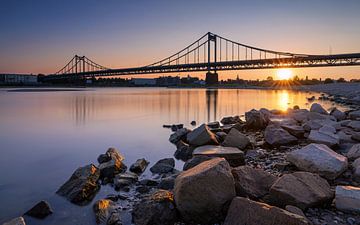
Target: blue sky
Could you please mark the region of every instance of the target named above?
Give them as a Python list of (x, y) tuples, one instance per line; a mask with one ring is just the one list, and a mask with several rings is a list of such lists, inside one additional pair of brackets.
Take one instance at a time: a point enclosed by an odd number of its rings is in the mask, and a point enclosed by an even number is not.
[[(314, 54), (328, 54), (331, 47), (333, 53), (360, 52), (360, 1), (324, 1), (320, 0), (306, 1), (284, 1), (280, 0), (266, 1), (216, 1), (208, 0), (178, 1), (82, 0), (60, 0), (0, 0), (0, 72), (39, 73), (49, 73), (54, 72), (63, 65), (75, 54), (84, 55), (107, 67), (118, 68), (145, 65), (174, 53), (209, 31), (242, 43), (269, 49)], [(360, 76), (360, 67), (344, 67), (340, 68), (308, 69), (296, 70), (300, 75), (305, 74), (315, 77), (326, 75), (331, 76), (344, 76), (348, 78)], [(264, 77), (272, 71), (242, 71), (231, 73), (252, 77)]]

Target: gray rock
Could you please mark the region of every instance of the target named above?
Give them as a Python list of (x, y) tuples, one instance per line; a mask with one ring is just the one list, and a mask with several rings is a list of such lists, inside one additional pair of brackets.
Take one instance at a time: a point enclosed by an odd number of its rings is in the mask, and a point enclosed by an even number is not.
[(215, 128), (220, 128), (220, 123), (217, 121), (213, 121), (215, 122), (211, 122), (206, 125), (210, 128), (217, 129)]
[(347, 158), (335, 152), (325, 145), (321, 144), (310, 144), (302, 148), (291, 152), (287, 154), (286, 159), (300, 169), (306, 171), (316, 173), (328, 179), (334, 179), (344, 172), (348, 168), (348, 163)]
[(275, 125), (270, 125), (266, 127), (264, 136), (265, 138), (266, 143), (273, 146), (287, 145), (296, 143), (298, 139), (290, 134), (290, 133), (280, 127), (279, 127)]
[(305, 218), (306, 218), (306, 217), (302, 210), (299, 208), (295, 206), (290, 205), (286, 205), (285, 208), (286, 210), (292, 213), (296, 214)]
[(135, 162), (135, 163), (131, 165), (129, 170), (134, 173), (141, 174), (145, 171), (149, 163), (148, 161), (143, 158), (139, 159)]
[(220, 122), (225, 125), (229, 124), (233, 124), (240, 123), (242, 122), (239, 116), (230, 116), (228, 117), (223, 117)]
[(336, 133), (336, 131), (335, 127), (329, 125), (326, 125), (322, 126), (319, 130), (319, 132), (325, 133), (329, 133), (334, 134)]
[(221, 132), (217, 132), (216, 135), (217, 139), (219, 143), (224, 141), (227, 135), (228, 134), (222, 131)]
[(247, 128), (252, 129), (262, 129), (266, 127), (268, 122), (265, 117), (263, 113), (254, 109), (252, 109), (252, 110), (245, 113), (245, 117), (246, 123)]
[(16, 218), (15, 218), (11, 220), (4, 223), (2, 224), (5, 225), (26, 225), (25, 221), (23, 217), (18, 217)]
[(231, 166), (237, 166), (244, 165), (245, 161), (244, 160), (244, 152), (240, 150), (237, 148), (232, 147), (228, 147), (212, 145), (204, 145), (206, 146), (201, 146), (196, 148), (193, 153), (194, 156), (200, 156), (198, 155), (206, 156), (214, 158), (215, 157), (220, 157), (224, 158), (228, 161)]
[(224, 225), (287, 225), (310, 225), (311, 223), (305, 218), (296, 214), (287, 211), (280, 208), (263, 203), (257, 202), (245, 198), (239, 197), (235, 197), (232, 201), (230, 206), (225, 220)]
[(314, 103), (311, 105), (310, 112), (314, 112), (326, 115), (328, 115), (328, 113), (321, 105), (317, 103)]
[(159, 190), (150, 196), (146, 197), (136, 204), (132, 212), (132, 217), (134, 225), (173, 225), (177, 222), (178, 218), (173, 196), (171, 192), (163, 190)]
[(360, 133), (354, 133), (351, 137), (352, 139), (358, 142), (360, 142)]
[(313, 130), (312, 129), (308, 137), (309, 141), (314, 142), (312, 143), (324, 144), (330, 147), (332, 147), (336, 146), (340, 144), (340, 139), (338, 135), (330, 133)]
[(91, 164), (86, 166), (78, 168), (72, 175), (69, 180), (64, 183), (59, 189), (56, 193), (67, 198), (67, 199), (76, 204), (81, 205), (92, 200), (98, 190), (99, 190), (100, 186), (98, 182), (100, 175), (100, 171), (95, 165)]
[(93, 206), (93, 210), (95, 214), (96, 222), (97, 224), (106, 225), (122, 225), (120, 211), (121, 213), (121, 208), (119, 205), (112, 201), (108, 199), (103, 199), (96, 201), (94, 205)]
[(349, 113), (349, 115), (350, 119), (355, 120), (360, 118), (360, 110), (356, 110), (358, 111), (353, 111)]
[(246, 148), (250, 143), (250, 142), (249, 138), (236, 129), (234, 128), (230, 130), (230, 131), (227, 135), (222, 145), (226, 147), (234, 147), (238, 148), (242, 150)]
[(298, 122), (304, 123), (304, 122), (308, 120), (308, 117), (309, 111), (305, 109), (299, 109), (301, 110), (296, 110), (290, 113), (290, 117)]
[(124, 158), (119, 152), (117, 149), (113, 148), (109, 148), (105, 154), (109, 156), (110, 160), (99, 165), (100, 173), (100, 177), (103, 178), (107, 178), (111, 179), (117, 174), (126, 171), (127, 167), (126, 166), (123, 162)]
[(107, 162), (111, 160), (111, 157), (107, 154), (100, 154), (97, 159), (97, 160), (99, 163), (99, 164)]
[(218, 142), (215, 135), (213, 134), (205, 124), (202, 124), (201, 126), (195, 129), (187, 134), (187, 139), (188, 143), (195, 146), (199, 146), (209, 144), (218, 144)]
[(138, 181), (138, 175), (136, 173), (128, 172), (124, 172), (126, 173), (117, 174), (114, 179), (114, 185), (117, 190), (123, 187), (128, 186)]
[(186, 145), (182, 145), (184, 146), (179, 146), (175, 152), (174, 155), (175, 158), (179, 160), (179, 159), (183, 161), (186, 161), (190, 159), (191, 157), (192, 159), (192, 154), (194, 150), (194, 147)]
[(302, 126), (294, 125), (289, 125), (283, 124), (285, 125), (281, 125), (281, 129), (282, 128), (288, 132), (292, 135), (298, 138), (303, 138), (304, 136), (305, 131), (303, 127)]
[(49, 215), (53, 213), (53, 211), (50, 206), (48, 202), (44, 201), (41, 201), (38, 203), (24, 214), (24, 215), (28, 215), (28, 216), (40, 219), (43, 219)]
[(338, 121), (340, 121), (346, 119), (346, 115), (345, 113), (341, 111), (336, 108), (334, 108), (330, 111), (330, 115), (334, 116)]
[(248, 197), (256, 200), (261, 198), (269, 193), (270, 188), (278, 178), (260, 169), (255, 169), (251, 167), (247, 166), (241, 166), (232, 169), (232, 173), (234, 178), (235, 183), (235, 187), (237, 196)]
[(346, 125), (356, 131), (360, 131), (360, 121), (352, 121)]
[(155, 163), (150, 169), (150, 170), (152, 173), (161, 174), (172, 172), (173, 172), (175, 165), (175, 160), (172, 158), (164, 158)]
[(360, 189), (359, 187), (347, 186), (336, 186), (335, 197), (335, 204), (336, 208), (342, 211), (354, 213), (360, 213)]
[(175, 175), (166, 177), (161, 179), (161, 180), (158, 186), (159, 189), (170, 190), (172, 190), (173, 189), (175, 184), (175, 180), (178, 175), (178, 174)]
[(224, 208), (235, 196), (234, 180), (231, 173), (231, 169), (227, 161), (221, 158), (216, 158), (204, 162), (188, 170), (183, 172), (176, 178), (175, 182), (174, 195), (177, 208), (185, 222), (190, 223), (210, 224), (215, 223), (219, 223), (225, 217), (224, 212)]
[(172, 134), (171, 135), (169, 139), (170, 142), (175, 144), (176, 143), (183, 139), (186, 139), (186, 135), (190, 132), (192, 131), (186, 128), (181, 128), (183, 129), (178, 129), (177, 131)]
[(197, 155), (199, 156), (195, 156), (187, 161), (185, 163), (183, 167), (183, 169), (184, 171), (194, 167), (199, 164), (205, 161), (212, 159), (213, 158), (205, 155)]
[(270, 199), (277, 205), (283, 207), (287, 205), (292, 205), (304, 210), (310, 207), (316, 207), (322, 205), (322, 204), (332, 202), (333, 194), (327, 181), (319, 176), (319, 175), (306, 172), (296, 172), (291, 174), (286, 174), (279, 178), (273, 185), (270, 189)]
[(358, 158), (360, 158), (360, 144), (357, 144), (353, 145), (350, 149), (347, 154), (347, 156), (350, 160), (354, 160)]

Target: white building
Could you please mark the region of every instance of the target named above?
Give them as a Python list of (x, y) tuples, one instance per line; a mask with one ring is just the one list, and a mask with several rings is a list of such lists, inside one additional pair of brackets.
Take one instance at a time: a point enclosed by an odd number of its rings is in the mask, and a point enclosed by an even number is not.
[(23, 74), (0, 74), (0, 84), (34, 84), (38, 82), (37, 79), (37, 75)]

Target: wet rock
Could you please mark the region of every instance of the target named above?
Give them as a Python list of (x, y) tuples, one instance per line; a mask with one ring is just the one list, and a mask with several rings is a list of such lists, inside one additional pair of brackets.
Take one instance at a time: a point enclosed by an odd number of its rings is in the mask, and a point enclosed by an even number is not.
[(305, 218), (296, 214), (287, 211), (280, 208), (263, 203), (257, 202), (245, 198), (239, 197), (235, 197), (232, 201), (224, 223), (224, 225), (269, 225), (273, 224), (280, 225), (310, 225), (311, 223)]
[(270, 199), (277, 205), (283, 207), (286, 205), (292, 205), (298, 207), (304, 211), (306, 208), (320, 206), (331, 201), (333, 197), (333, 193), (330, 188), (330, 186), (327, 181), (319, 176), (319, 175), (306, 172), (297, 172), (290, 174), (286, 174), (279, 178), (273, 185), (270, 189)]
[(139, 182), (141, 185), (152, 186), (156, 186), (160, 183), (156, 180), (150, 179), (144, 179)]
[(100, 154), (97, 159), (97, 160), (99, 164), (107, 162), (111, 160), (111, 157), (107, 154)]
[(216, 158), (204, 162), (188, 170), (183, 172), (176, 178), (174, 192), (175, 202), (180, 213), (185, 222), (192, 223), (208, 224), (220, 222), (224, 217), (224, 208), (232, 199), (235, 195), (234, 179), (232, 175), (230, 166), (226, 160), (221, 158)]
[(137, 204), (135, 206), (132, 212), (132, 220), (135, 225), (173, 225), (177, 222), (178, 218), (177, 212), (175, 207), (174, 200), (172, 193), (168, 191), (163, 190), (159, 190), (150, 196), (143, 199)]
[(246, 148), (250, 143), (250, 142), (249, 138), (237, 130), (237, 129), (234, 128), (230, 130), (230, 131), (227, 135), (222, 145), (226, 147), (234, 147), (238, 148), (242, 150)]
[(234, 178), (235, 183), (235, 187), (237, 196), (248, 197), (256, 200), (261, 198), (265, 195), (269, 193), (270, 188), (278, 178), (260, 169), (255, 169), (251, 167), (247, 166), (241, 166), (232, 169), (232, 173)]
[(217, 139), (219, 143), (224, 141), (227, 135), (228, 134), (222, 131), (221, 132), (217, 132), (216, 135)]
[(213, 121), (215, 122), (211, 122), (207, 124), (208, 128), (217, 129), (215, 128), (220, 128), (220, 123), (217, 121)]
[(294, 125), (281, 125), (281, 129), (282, 128), (288, 132), (292, 135), (298, 138), (303, 138), (304, 136), (305, 131), (303, 127), (302, 126)]
[(182, 129), (183, 128), (183, 124), (174, 124), (171, 126), (171, 130), (174, 132), (178, 130), (178, 129)]
[(311, 105), (310, 112), (314, 112), (326, 115), (328, 115), (328, 113), (321, 105), (317, 103), (314, 103)]
[(223, 117), (220, 122), (225, 125), (229, 124), (233, 124), (240, 123), (242, 122), (239, 116), (230, 116), (228, 117)]
[(69, 180), (64, 183), (59, 189), (56, 193), (67, 198), (67, 199), (76, 204), (81, 205), (87, 202), (92, 200), (98, 190), (99, 190), (100, 186), (98, 182), (100, 175), (100, 171), (95, 165), (91, 164), (86, 166), (78, 168), (72, 175)]
[(96, 202), (93, 206), (93, 210), (95, 214), (97, 224), (106, 225), (122, 225), (120, 211), (121, 213), (121, 208), (119, 205), (112, 201), (108, 199), (101, 199)]
[(16, 218), (15, 218), (11, 220), (4, 223), (2, 224), (5, 225), (26, 225), (25, 221), (23, 217), (18, 217)]
[(360, 131), (360, 121), (351, 121), (347, 126), (351, 128), (355, 131)]
[(195, 156), (187, 161), (185, 163), (183, 167), (183, 169), (184, 171), (194, 167), (199, 164), (205, 161), (212, 159), (211, 157), (204, 155), (197, 155), (199, 156)]
[(161, 179), (161, 180), (158, 186), (159, 189), (170, 190), (172, 190), (174, 188), (175, 180), (178, 175), (177, 174), (175, 175), (169, 176)]
[(177, 131), (172, 134), (171, 135), (169, 139), (170, 142), (175, 144), (176, 143), (183, 139), (186, 139), (186, 135), (190, 132), (192, 131), (186, 128), (181, 128), (183, 129), (178, 129)]
[(179, 160), (179, 159), (183, 161), (186, 161), (190, 159), (191, 157), (192, 159), (192, 154), (194, 150), (194, 147), (186, 145), (182, 145), (184, 146), (179, 146), (175, 152), (174, 155), (175, 158)]
[(350, 119), (355, 120), (359, 119), (360, 117), (360, 110), (355, 111), (351, 112), (349, 114)]
[(324, 144), (330, 147), (333, 147), (339, 145), (340, 141), (340, 139), (338, 135), (331, 133), (324, 132), (313, 130), (311, 130), (310, 134), (308, 137), (309, 141), (320, 144)]
[(195, 129), (187, 134), (187, 139), (188, 143), (195, 146), (199, 146), (209, 144), (218, 144), (218, 142), (215, 135), (211, 132), (207, 126), (208, 125), (202, 124), (201, 126)]
[(143, 158), (139, 159), (135, 162), (135, 163), (131, 165), (129, 170), (134, 173), (138, 174), (142, 174), (146, 169), (149, 163), (148, 161)]
[(42, 219), (43, 219), (49, 215), (53, 213), (53, 211), (50, 206), (48, 202), (44, 201), (41, 201), (38, 203), (24, 214), (35, 218)]
[(328, 179), (334, 179), (344, 172), (348, 168), (348, 163), (347, 158), (335, 152), (325, 145), (321, 144), (310, 144), (302, 148), (291, 152), (287, 154), (286, 159), (300, 169), (306, 171), (316, 173)]
[(191, 121), (191, 123), (189, 123), (193, 126), (196, 126), (196, 121)]
[(231, 166), (237, 166), (244, 165), (245, 161), (244, 160), (244, 152), (240, 150), (237, 148), (232, 147), (228, 147), (212, 145), (204, 145), (206, 146), (201, 146), (196, 148), (193, 153), (194, 156), (198, 156), (201, 155), (210, 157), (214, 158), (215, 157), (220, 157), (224, 158), (228, 161)]
[(161, 174), (172, 172), (173, 172), (175, 165), (175, 160), (172, 158), (164, 158), (155, 163), (150, 169), (150, 170), (152, 173)]
[(136, 191), (140, 193), (141, 194), (149, 193), (150, 192), (150, 188), (146, 186), (138, 186), (137, 188), (136, 186)]
[(347, 186), (338, 186), (336, 187), (335, 196), (335, 205), (337, 209), (347, 212), (358, 213), (360, 213), (360, 189), (359, 187)]
[(282, 128), (275, 125), (270, 125), (266, 127), (264, 136), (265, 138), (266, 143), (273, 146), (287, 145), (296, 143), (298, 139)]
[(334, 116), (338, 121), (340, 121), (346, 119), (346, 115), (345, 113), (341, 111), (336, 108), (334, 108), (330, 111), (330, 115)]
[(295, 206), (290, 205), (286, 205), (285, 207), (285, 211), (286, 210), (292, 213), (296, 214), (305, 218), (306, 218), (306, 217), (302, 210), (299, 208)]
[(246, 122), (245, 123), (247, 128), (250, 129), (262, 129), (266, 127), (268, 122), (266, 119), (265, 115), (259, 111), (252, 109), (252, 110), (245, 113), (245, 118)]
[(138, 175), (134, 173), (130, 172), (126, 172), (121, 174), (116, 175), (114, 179), (114, 183), (115, 189), (119, 190), (120, 189), (123, 187), (128, 186), (132, 184), (133, 184), (138, 181)]
[(109, 156), (111, 159), (108, 161), (100, 164), (99, 166), (100, 172), (100, 177), (102, 178), (106, 178), (111, 179), (117, 174), (126, 171), (127, 167), (126, 166), (123, 162), (124, 158), (119, 152), (117, 149), (113, 148), (109, 148), (105, 154)]
[(347, 154), (347, 156), (350, 160), (354, 160), (358, 158), (360, 158), (360, 144), (357, 144), (353, 145), (350, 149)]

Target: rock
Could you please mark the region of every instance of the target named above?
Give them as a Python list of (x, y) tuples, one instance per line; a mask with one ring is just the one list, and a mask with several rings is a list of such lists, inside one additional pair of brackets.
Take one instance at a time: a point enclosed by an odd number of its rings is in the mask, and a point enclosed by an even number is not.
[(38, 203), (24, 214), (35, 218), (42, 219), (43, 219), (49, 215), (53, 213), (53, 211), (50, 206), (48, 202), (44, 201), (41, 201)]
[(218, 144), (218, 142), (215, 136), (204, 123), (201, 126), (195, 129), (187, 134), (187, 139), (188, 143), (195, 146), (199, 146), (209, 144)]
[(340, 121), (346, 119), (346, 115), (345, 113), (341, 111), (336, 108), (334, 108), (330, 111), (330, 115), (334, 116), (337, 120), (338, 121)]
[(78, 168), (72, 175), (69, 180), (64, 183), (59, 189), (56, 193), (67, 198), (67, 199), (76, 204), (81, 205), (87, 202), (92, 200), (98, 190), (99, 190), (100, 186), (98, 182), (100, 175), (100, 171), (95, 165), (91, 164), (86, 166)]
[(316, 207), (332, 201), (333, 193), (330, 188), (330, 186), (327, 181), (319, 176), (319, 175), (306, 172), (296, 172), (291, 174), (286, 174), (279, 178), (273, 185), (270, 189), (270, 199), (279, 206), (283, 207), (287, 205), (292, 205), (304, 210), (310, 207)]
[(277, 207), (268, 205), (264, 203), (256, 202), (245, 198), (239, 197), (235, 197), (232, 201), (224, 223), (224, 225), (287, 225), (310, 225), (311, 223), (305, 218), (296, 214), (287, 211)]
[(305, 171), (316, 173), (328, 179), (334, 179), (344, 172), (348, 168), (348, 163), (347, 158), (335, 152), (325, 145), (321, 144), (310, 144), (302, 148), (291, 152), (287, 154), (286, 159), (293, 164), (298, 168)]
[(111, 157), (107, 154), (100, 154), (97, 159), (97, 160), (99, 163), (99, 164), (107, 162), (111, 160)]
[(292, 135), (298, 138), (303, 138), (304, 136), (305, 131), (303, 127), (302, 126), (294, 125), (281, 125), (281, 129), (282, 128), (288, 132)]
[(360, 110), (356, 110), (358, 111), (353, 111), (349, 113), (349, 116), (351, 120), (356, 120), (360, 118)]
[(187, 161), (185, 163), (183, 167), (183, 169), (184, 171), (194, 167), (199, 164), (205, 161), (212, 159), (211, 157), (204, 155), (197, 155), (199, 156), (195, 156)]
[(254, 109), (252, 109), (252, 110), (245, 113), (245, 118), (246, 122), (245, 123), (248, 129), (262, 129), (266, 127), (268, 122), (265, 117), (263, 113)]
[(196, 121), (191, 121), (191, 123), (189, 123), (193, 126), (196, 126)]
[(305, 131), (318, 130), (325, 125), (332, 125), (330, 126), (336, 125), (336, 122), (335, 122), (331, 120), (322, 120), (316, 119), (314, 120), (310, 120), (304, 123), (303, 126), (303, 127)]
[(310, 135), (309, 133), (308, 139), (312, 142), (320, 144), (324, 144), (330, 147), (333, 147), (339, 145), (340, 141), (340, 138), (335, 134), (329, 133), (313, 130), (311, 130)]
[(150, 179), (145, 179), (143, 181), (142, 179), (139, 183), (142, 185), (151, 186), (156, 186), (160, 183), (156, 180)]
[(224, 217), (224, 208), (232, 199), (235, 195), (234, 179), (231, 173), (231, 169), (227, 161), (222, 158), (215, 158), (204, 162), (188, 170), (183, 172), (176, 178), (175, 182), (174, 195), (177, 208), (185, 222), (192, 223), (208, 224), (221, 222)]
[(337, 209), (342, 211), (354, 213), (360, 213), (360, 189), (359, 187), (347, 186), (336, 186), (335, 197), (335, 205)]
[(186, 139), (186, 135), (190, 132), (192, 131), (186, 128), (181, 128), (183, 129), (178, 129), (177, 131), (172, 134), (171, 135), (169, 139), (170, 142), (175, 144), (176, 143), (183, 139)]
[(278, 178), (260, 169), (255, 169), (251, 167), (247, 166), (240, 166), (232, 169), (232, 173), (234, 178), (235, 183), (235, 187), (237, 196), (248, 197), (256, 200), (261, 198), (265, 195), (269, 193), (270, 188), (277, 179)]
[(196, 148), (193, 153), (194, 156), (198, 156), (201, 155), (210, 157), (214, 158), (215, 157), (220, 157), (224, 158), (228, 161), (231, 166), (237, 166), (244, 165), (245, 161), (244, 160), (244, 152), (240, 150), (237, 148), (232, 147), (228, 147), (212, 145), (204, 145), (206, 146), (201, 146)]
[(130, 172), (126, 172), (121, 174), (116, 175), (114, 179), (114, 183), (115, 189), (119, 190), (119, 189), (123, 187), (128, 186), (138, 181), (138, 175), (134, 173)]
[(126, 171), (127, 167), (126, 166), (123, 162), (124, 158), (119, 152), (117, 149), (113, 148), (109, 148), (105, 154), (109, 156), (111, 159), (108, 161), (100, 164), (99, 166), (100, 172), (100, 177), (102, 178), (106, 178), (111, 179), (117, 174)]
[(178, 147), (174, 154), (174, 157), (179, 160), (186, 161), (190, 159), (191, 157), (192, 159), (192, 154), (194, 149), (195, 148), (187, 145), (183, 145), (185, 146)]
[(354, 160), (358, 158), (360, 158), (360, 144), (357, 144), (353, 145), (350, 149), (347, 154), (347, 156), (350, 160)]
[(135, 162), (135, 163), (131, 165), (129, 170), (134, 173), (138, 174), (142, 174), (146, 169), (149, 163), (148, 161), (143, 158), (139, 159)]
[(222, 145), (226, 147), (234, 147), (238, 148), (242, 150), (246, 148), (250, 143), (250, 142), (249, 138), (237, 130), (237, 129), (234, 128), (230, 130), (230, 131), (227, 135)]
[(300, 107), (298, 105), (294, 105), (293, 108), (293, 110), (300, 110)]
[(323, 114), (315, 112), (309, 112), (307, 115), (307, 120), (325, 120), (332, 121), (336, 123), (336, 118), (334, 116), (328, 115)]
[(95, 214), (97, 224), (106, 225), (122, 225), (120, 211), (121, 213), (121, 208), (119, 205), (112, 201), (108, 199), (101, 199), (96, 202), (93, 206), (93, 210)]
[(173, 225), (177, 222), (178, 218), (173, 196), (171, 192), (163, 190), (159, 190), (150, 196), (143, 199), (137, 204), (135, 206), (132, 212), (132, 217), (134, 225)]
[(285, 211), (286, 210), (292, 213), (296, 214), (305, 218), (306, 218), (306, 217), (302, 210), (299, 208), (295, 206), (290, 205), (286, 205), (285, 207)]
[(150, 169), (150, 170), (152, 173), (161, 174), (172, 172), (173, 172), (175, 165), (175, 160), (172, 158), (164, 158), (155, 163)]
[(161, 179), (161, 180), (158, 186), (159, 189), (170, 190), (172, 190), (174, 188), (175, 180), (178, 175), (176, 173), (175, 177), (173, 174), (173, 176), (169, 176)]
[(183, 124), (174, 124), (171, 126), (171, 130), (174, 132), (178, 130), (178, 129), (182, 129), (183, 128)]
[(302, 109), (294, 111), (288, 115), (293, 119), (297, 121), (297, 122), (301, 122), (302, 123), (308, 120), (308, 117), (309, 111), (305, 109)]
[(213, 121), (215, 122), (211, 122), (207, 124), (208, 128), (214, 128), (212, 129), (220, 128), (220, 123), (217, 121)]
[(227, 135), (228, 134), (222, 131), (221, 132), (217, 132), (216, 135), (217, 139), (219, 143), (224, 141)]
[(19, 217), (15, 218), (7, 222), (3, 223), (3, 225), (26, 225), (25, 221), (23, 217)]
[(351, 137), (352, 139), (358, 142), (360, 142), (360, 133), (354, 133)]
[(326, 115), (328, 115), (328, 113), (321, 105), (317, 103), (314, 103), (311, 105), (310, 112), (314, 112)]
[(239, 116), (230, 116), (228, 117), (223, 117), (220, 122), (225, 125), (229, 124), (233, 124), (240, 123), (242, 122)]
[(360, 158), (359, 158), (355, 160), (352, 165), (353, 167), (353, 179), (358, 182), (360, 183)]
[(346, 125), (356, 131), (360, 131), (360, 121), (352, 121)]
[(325, 125), (323, 126), (319, 129), (319, 132), (325, 133), (329, 133), (334, 134), (336, 133), (336, 130), (333, 126)]
[(297, 138), (293, 136), (288, 132), (280, 127), (279, 127), (275, 125), (270, 125), (266, 127), (264, 136), (265, 138), (266, 143), (273, 146), (287, 145), (292, 144), (297, 142)]

